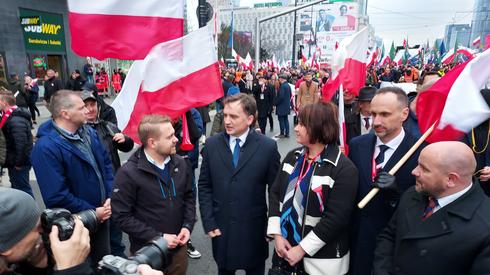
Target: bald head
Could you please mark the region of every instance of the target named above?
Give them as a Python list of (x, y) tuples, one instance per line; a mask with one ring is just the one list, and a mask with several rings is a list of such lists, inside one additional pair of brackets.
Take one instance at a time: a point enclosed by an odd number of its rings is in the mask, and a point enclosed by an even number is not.
[(472, 181), (472, 175), (476, 167), (476, 161), (470, 148), (465, 143), (454, 141), (440, 142), (431, 144), (424, 148), (419, 156), (418, 165), (412, 172), (416, 179), (416, 190), (438, 198), (450, 195), (460, 191), (464, 189), (470, 185)]
[(470, 181), (473, 173), (476, 168), (476, 161), (472, 152), (470, 148), (465, 144), (461, 142), (457, 141), (448, 141), (444, 142), (439, 142), (428, 145), (422, 152), (427, 151), (427, 153), (437, 157), (437, 163), (440, 169), (447, 173), (455, 172), (459, 174), (466, 182)]

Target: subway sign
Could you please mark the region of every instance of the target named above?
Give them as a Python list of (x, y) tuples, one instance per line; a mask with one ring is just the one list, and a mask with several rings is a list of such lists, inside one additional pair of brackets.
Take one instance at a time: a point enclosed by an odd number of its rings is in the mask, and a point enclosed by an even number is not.
[(34, 10), (19, 8), (20, 25), (22, 29), (24, 38), (24, 43), (27, 51), (31, 50), (35, 51), (54, 52), (65, 52), (65, 40), (63, 19), (63, 15)]

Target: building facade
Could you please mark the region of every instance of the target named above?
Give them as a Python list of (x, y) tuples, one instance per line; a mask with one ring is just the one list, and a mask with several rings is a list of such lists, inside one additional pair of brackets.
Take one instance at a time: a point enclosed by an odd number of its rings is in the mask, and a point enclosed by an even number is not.
[(45, 0), (41, 1), (23, 0), (3, 0), (0, 9), (1, 18), (0, 23), (0, 80), (4, 81), (10, 74), (27, 75), (42, 79), (47, 69), (51, 68), (58, 72), (60, 77), (64, 81), (68, 80), (69, 72), (75, 69), (82, 69), (86, 59), (74, 54), (71, 50), (71, 37), (69, 29), (67, 11), (67, 2), (60, 0)]
[(451, 25), (446, 25), (445, 29), (444, 42), (446, 49), (453, 49), (455, 46), (457, 42), (459, 44), (456, 46), (460, 46), (468, 47), (470, 43), (471, 27), (469, 24), (449, 24)]
[(481, 48), (488, 43), (490, 43), (485, 40), (490, 39), (486, 36), (490, 36), (490, 1), (486, 0), (475, 0), (475, 4), (474, 6), (472, 23), (471, 36), (471, 41), (475, 40), (476, 38), (480, 37), (481, 40), (480, 45), (476, 46)]

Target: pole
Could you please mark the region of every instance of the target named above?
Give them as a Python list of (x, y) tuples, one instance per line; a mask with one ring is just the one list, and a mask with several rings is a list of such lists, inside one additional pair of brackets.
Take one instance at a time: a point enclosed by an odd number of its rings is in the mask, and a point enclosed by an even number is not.
[(255, 72), (258, 72), (259, 68), (260, 49), (260, 22), (258, 16), (256, 19), (256, 32), (255, 39), (256, 37), (255, 55)]
[(207, 16), (206, 5), (206, 0), (198, 0), (198, 7), (199, 11), (198, 16), (199, 26), (200, 28), (206, 25)]
[(281, 12), (268, 16), (261, 18), (257, 18), (256, 23), (256, 43), (255, 48), (259, 50), (256, 51), (256, 62), (255, 60), (256, 73), (258, 70), (259, 61), (258, 58), (258, 53), (260, 50), (260, 23), (264, 22), (283, 15), (311, 6), (324, 2), (330, 2), (330, 0), (315, 0), (317, 1), (310, 2)]
[[(292, 55), (292, 60), (291, 64), (294, 69), (295, 65), (295, 63), (296, 57), (295, 59), (296, 51), (296, 38), (297, 20), (297, 13), (298, 12), (294, 11), (294, 19), (293, 38)], [(297, 1), (299, 0), (295, 0), (295, 5), (293, 6), (297, 7)]]
[[(425, 140), (432, 132), (437, 122), (437, 120), (419, 139), (410, 149), (403, 157), (389, 172), (390, 175), (394, 175), (401, 167), (411, 156)], [(379, 192), (379, 188), (374, 188), (357, 204), (360, 209), (364, 208), (375, 195)]]

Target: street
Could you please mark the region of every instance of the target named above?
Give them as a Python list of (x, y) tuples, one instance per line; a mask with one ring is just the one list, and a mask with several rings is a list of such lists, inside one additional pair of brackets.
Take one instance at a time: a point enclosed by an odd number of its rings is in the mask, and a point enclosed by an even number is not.
[[(217, 274), (217, 267), (212, 257), (211, 240), (204, 232), (200, 220), (199, 208), (197, 204), (197, 216), (198, 218), (193, 231), (191, 239), (193, 244), (202, 255), (200, 259), (189, 259), (188, 274), (192, 275), (203, 274)], [(295, 140), (292, 120), (292, 116), (289, 116), (290, 120), (290, 138), (281, 139), (277, 141), (279, 151), (282, 159), (289, 151), (298, 146)], [(33, 169), (30, 170), (30, 181), (36, 200), (41, 208), (45, 208), (36, 180)], [(46, 107), (42, 104), (38, 104), (38, 107), (42, 115), (37, 119), (38, 125), (34, 125), (32, 132), (35, 135), (40, 124), (48, 120), (50, 115)], [(271, 132), (268, 124), (267, 129), (267, 136), (273, 137), (279, 133), (279, 125), (276, 117), (274, 114), (274, 131)], [(10, 186), (10, 184), (7, 171), (4, 169), (0, 184), (0, 186)], [(125, 163), (132, 153), (124, 153), (120, 152), (120, 156), (122, 164)], [(270, 249), (270, 256), (266, 264), (266, 269), (267, 271), (271, 264), (271, 259), (273, 248), (271, 244)], [(128, 253), (129, 242), (127, 237), (125, 234), (122, 239), (126, 246), (127, 251)], [(207, 133), (211, 131), (212, 122), (207, 124)], [(199, 167), (196, 171), (196, 178), (199, 178)], [(112, 102), (113, 98), (105, 100), (109, 103)], [(242, 270), (236, 274), (245, 274)], [(214, 110), (211, 114), (211, 118), (213, 118)], [(240, 250), (240, 247), (235, 248)]]

